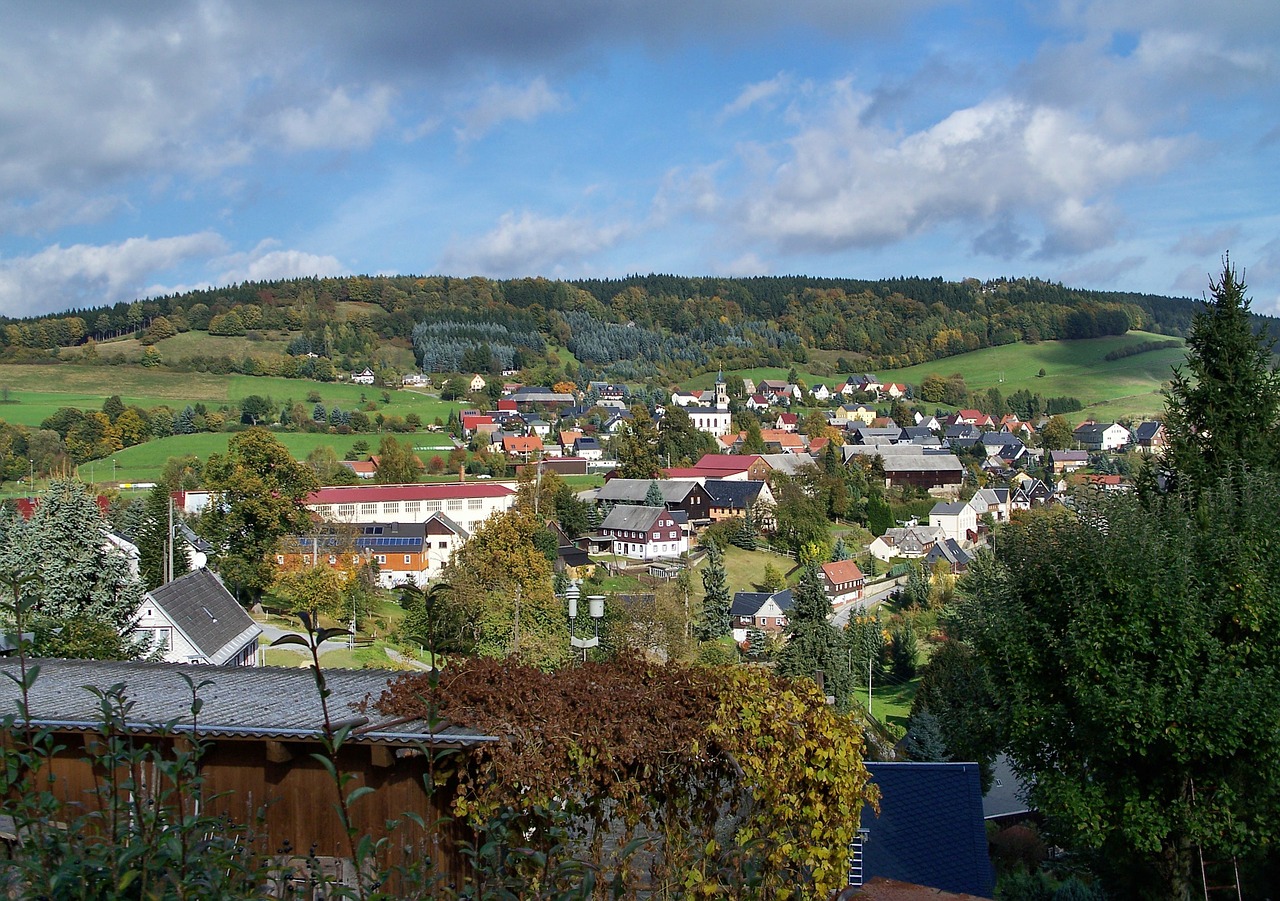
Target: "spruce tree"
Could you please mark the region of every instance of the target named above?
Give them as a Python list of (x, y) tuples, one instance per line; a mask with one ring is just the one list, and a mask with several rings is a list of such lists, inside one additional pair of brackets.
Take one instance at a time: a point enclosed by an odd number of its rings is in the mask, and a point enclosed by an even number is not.
[(646, 506), (661, 508), (665, 506), (663, 494), (657, 480), (652, 480), (649, 485), (644, 502)]
[(731, 634), (731, 618), (732, 598), (728, 585), (727, 574), (722, 553), (713, 541), (707, 544), (708, 555), (702, 577), (705, 594), (702, 607), (702, 615), (697, 630), (697, 635), (700, 641), (714, 641)]
[(843, 634), (830, 623), (832, 608), (816, 566), (808, 566), (793, 593), (793, 603), (788, 615), (788, 641), (777, 658), (777, 671), (784, 676), (813, 679), (819, 670), (823, 671), (826, 693), (835, 697), (838, 707), (847, 711), (852, 701), (853, 685), (848, 645)]
[(911, 760), (925, 762), (942, 762), (950, 759), (939, 721), (926, 707), (912, 712), (908, 720), (907, 731), (903, 741), (903, 748)]
[[(149, 491), (145, 502), (142, 523), (137, 534), (136, 543), (139, 549), (139, 564), (140, 576), (146, 590), (154, 589), (162, 584), (169, 554), (170, 493), (167, 485), (162, 482)], [(175, 537), (171, 578), (177, 578), (190, 571), (189, 559), (181, 543)], [(175, 518), (174, 530), (176, 535), (177, 523)]]
[(1280, 377), (1272, 366), (1271, 355), (1275, 339), (1264, 329), (1255, 333), (1245, 286), (1227, 257), (1219, 281), (1210, 283), (1211, 298), (1193, 320), (1187, 343), (1187, 370), (1176, 369), (1166, 396), (1165, 425), (1168, 443), (1163, 460), (1165, 469), (1176, 484), (1194, 491), (1236, 468), (1272, 469), (1278, 461), (1280, 410)]

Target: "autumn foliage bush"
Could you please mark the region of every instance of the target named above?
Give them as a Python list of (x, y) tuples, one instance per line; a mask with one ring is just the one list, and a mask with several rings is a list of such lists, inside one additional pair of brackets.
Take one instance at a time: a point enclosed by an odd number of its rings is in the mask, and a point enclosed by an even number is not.
[(501, 739), (454, 758), (440, 777), (454, 787), (453, 814), (480, 831), (497, 818), (516, 817), (531, 861), (558, 855), (584, 861), (622, 896), (681, 897), (818, 898), (844, 883), (848, 844), (856, 833), (862, 803), (875, 795), (864, 766), (861, 723), (828, 707), (811, 682), (783, 680), (756, 668), (719, 669), (654, 664), (633, 656), (563, 668), (551, 673), (501, 660), (469, 659), (446, 668), (436, 681), (416, 673), (392, 683), (374, 705), (385, 715), (436, 717)]

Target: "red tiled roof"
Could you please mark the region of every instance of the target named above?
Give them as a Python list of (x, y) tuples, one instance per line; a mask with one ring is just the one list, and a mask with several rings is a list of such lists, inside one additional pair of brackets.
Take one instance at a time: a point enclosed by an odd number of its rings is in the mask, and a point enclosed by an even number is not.
[(866, 578), (854, 560), (845, 560), (823, 564), (821, 568), (832, 584), (839, 584), (861, 580)]
[(745, 472), (753, 463), (759, 459), (758, 455), (742, 455), (706, 454), (696, 463), (695, 468), (704, 472), (708, 471), (729, 472)]
[(356, 486), (325, 486), (308, 496), (307, 504), (368, 503), (390, 501), (421, 500), (441, 500), (478, 497), (501, 498), (514, 494), (513, 489), (499, 484), (475, 482), (454, 482), (450, 483)]

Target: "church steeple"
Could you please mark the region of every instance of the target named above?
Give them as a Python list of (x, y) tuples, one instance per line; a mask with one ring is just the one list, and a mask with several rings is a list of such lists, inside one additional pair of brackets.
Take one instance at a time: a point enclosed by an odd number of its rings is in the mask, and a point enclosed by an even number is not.
[(717, 380), (715, 386), (715, 405), (718, 410), (727, 410), (729, 407), (729, 400), (727, 390), (727, 386), (724, 380), (722, 365), (718, 370)]

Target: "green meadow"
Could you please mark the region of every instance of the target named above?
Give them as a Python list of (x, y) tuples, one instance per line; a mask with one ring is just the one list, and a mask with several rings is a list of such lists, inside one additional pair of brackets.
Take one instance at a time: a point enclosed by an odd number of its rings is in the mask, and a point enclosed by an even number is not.
[[(971, 391), (997, 387), (1006, 395), (1023, 388), (1046, 397), (1067, 396), (1078, 397), (1087, 409), (1067, 417), (1079, 421), (1090, 417), (1099, 419), (1148, 418), (1164, 410), (1160, 391), (1170, 378), (1172, 368), (1185, 360), (1185, 350), (1174, 348), (1151, 351), (1111, 361), (1104, 359), (1111, 351), (1149, 341), (1169, 341), (1169, 337), (1133, 330), (1125, 335), (1075, 341), (1047, 341), (1036, 344), (1019, 343), (979, 350), (897, 370), (870, 370), (884, 382), (898, 382), (919, 385), (927, 376), (961, 374)], [(786, 380), (788, 368), (760, 367), (727, 373), (725, 377)], [(809, 385), (824, 383), (833, 388), (853, 372), (835, 375), (817, 375), (797, 365), (797, 375)], [(705, 374), (688, 382), (687, 388), (711, 388), (716, 375)]]

